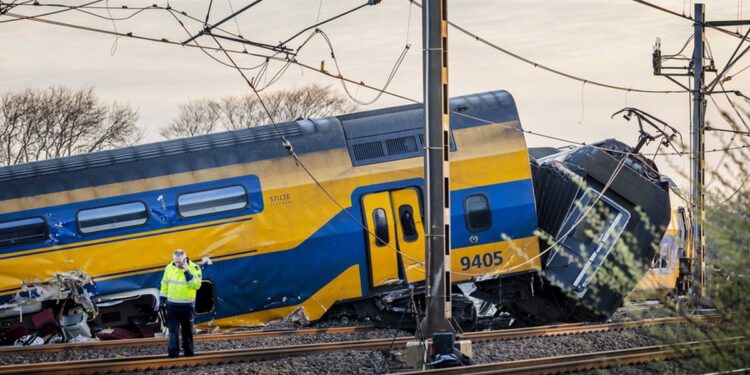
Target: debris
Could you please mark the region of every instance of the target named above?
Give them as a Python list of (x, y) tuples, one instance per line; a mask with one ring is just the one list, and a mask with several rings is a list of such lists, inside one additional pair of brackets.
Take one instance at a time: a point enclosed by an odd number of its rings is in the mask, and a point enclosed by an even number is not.
[(57, 321), (54, 315), (53, 309), (47, 308), (36, 314), (31, 318), (33, 325), (37, 332), (35, 333), (39, 336), (47, 336), (51, 334), (56, 332), (59, 326)]
[(24, 336), (29, 335), (29, 333), (27, 329), (24, 325), (19, 323), (11, 328), (5, 332), (5, 337), (8, 343), (15, 343), (19, 339)]
[(79, 335), (67, 341), (70, 343), (90, 342), (93, 341), (100, 341), (96, 338), (81, 336)]
[(161, 332), (162, 328), (161, 322), (157, 320), (153, 322), (142, 323), (135, 321), (134, 322), (139, 332), (142, 337), (155, 337), (157, 333)]
[[(75, 270), (57, 274), (46, 280), (24, 281), (21, 286), (21, 290), (10, 300), (0, 306), (0, 318), (18, 316), (19, 325), (5, 333), (5, 342), (17, 345), (31, 345), (64, 342), (76, 337), (90, 338), (92, 334), (87, 322), (98, 314), (98, 309), (92, 299), (93, 295), (84, 286), (93, 284), (91, 277), (80, 270)], [(25, 327), (33, 328), (29, 333), (24, 326), (24, 314), (33, 314), (26, 321)]]
[(77, 304), (82, 306), (85, 312), (95, 317), (97, 313), (96, 307), (92, 300), (92, 294), (83, 287), (86, 285), (94, 285), (90, 276), (79, 270), (60, 273), (44, 281), (23, 282), (20, 293), (17, 293), (11, 303), (20, 306), (30, 305), (41, 302), (51, 300), (62, 300), (70, 298)]
[(93, 337), (87, 323), (88, 315), (83, 311), (71, 311), (70, 313), (62, 317), (60, 321), (62, 328), (66, 338), (70, 338), (82, 336), (88, 338)]
[(27, 346), (40, 345), (44, 344), (44, 339), (35, 335), (27, 335), (22, 337), (15, 341), (13, 345), (16, 346)]
[(108, 328), (103, 330), (96, 334), (96, 337), (101, 340), (110, 340), (129, 339), (136, 338), (136, 334), (133, 333), (125, 329), (121, 328)]
[(300, 306), (291, 313), (284, 318), (284, 321), (300, 326), (304, 326), (309, 325), (310, 321), (304, 312), (304, 307)]

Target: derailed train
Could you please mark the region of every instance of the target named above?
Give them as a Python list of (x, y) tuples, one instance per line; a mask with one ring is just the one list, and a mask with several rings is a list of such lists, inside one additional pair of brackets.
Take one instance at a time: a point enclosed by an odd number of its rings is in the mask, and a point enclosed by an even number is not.
[[(422, 176), (423, 112), (418, 104), (373, 111), (225, 132), (0, 168), (0, 305), (0, 322), (4, 331), (17, 324), (20, 317), (50, 308), (60, 317), (81, 312), (56, 299), (30, 298), (24, 281), (49, 279), (71, 271), (90, 276), (93, 282), (77, 292), (91, 297), (99, 313), (89, 324), (95, 328), (129, 326), (158, 318), (157, 294), (162, 271), (174, 248), (184, 248), (192, 259), (203, 259), (203, 284), (196, 299), (197, 321), (222, 328), (263, 324), (280, 319), (317, 320), (329, 311), (358, 314), (382, 322), (411, 310), (422, 301), (424, 245)], [(454, 317), (468, 327), (475, 318), (474, 306), (457, 285), (471, 284), (471, 296), (492, 303), (525, 322), (603, 318), (612, 313), (649, 265), (670, 218), (669, 187), (651, 162), (614, 140), (530, 160), (514, 100), (506, 91), (495, 91), (451, 99), (451, 232)], [(279, 138), (282, 133), (331, 198), (295, 163)], [(629, 275), (621, 286), (610, 286), (605, 276), (614, 273)], [(619, 259), (616, 243), (628, 242), (630, 262)], [(590, 208), (603, 215), (600, 221), (588, 220)]]

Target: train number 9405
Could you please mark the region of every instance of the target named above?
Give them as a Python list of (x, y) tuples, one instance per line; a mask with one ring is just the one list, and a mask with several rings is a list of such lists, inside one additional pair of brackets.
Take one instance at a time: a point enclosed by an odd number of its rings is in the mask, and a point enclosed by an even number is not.
[(503, 259), (500, 251), (496, 251), (492, 253), (477, 254), (472, 257), (465, 256), (460, 259), (461, 266), (463, 271), (469, 270), (471, 268), (488, 268), (494, 266), (498, 266), (503, 263)]

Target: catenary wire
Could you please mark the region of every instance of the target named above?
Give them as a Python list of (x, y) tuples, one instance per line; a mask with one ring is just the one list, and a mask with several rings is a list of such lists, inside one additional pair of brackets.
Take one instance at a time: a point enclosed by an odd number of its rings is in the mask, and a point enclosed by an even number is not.
[[(255, 94), (268, 117), (282, 140), (284, 146), (295, 161), (315, 183), (318, 187), (341, 211), (346, 213), (350, 218), (368, 233), (378, 239), (377, 235), (370, 230), (357, 218), (342, 205), (322, 184), (307, 167), (295, 152), (293, 146), (283, 134), (278, 127), (273, 116), (253, 84), (247, 77), (242, 70), (238, 68), (228, 52), (223, 51), (226, 56), (241, 75), (245, 81)], [(531, 261), (541, 256), (552, 249), (566, 238), (580, 222), (586, 218), (597, 202), (598, 202), (622, 169), (626, 160), (630, 154), (622, 157), (615, 170), (608, 181), (595, 199), (592, 204), (578, 219), (569, 230), (545, 250), (521, 263), (503, 271), (507, 272), (526, 264)], [(425, 263), (408, 255), (388, 244), (389, 248), (404, 257), (424, 267)], [(464, 275), (474, 277), (479, 276), (475, 274), (451, 270), (451, 274)], [(223, 46), (216, 38), (212, 36), (216, 44), (223, 50)]]
[[(687, 20), (695, 22), (695, 20), (692, 16), (678, 13), (661, 6), (652, 3), (648, 1), (642, 0), (630, 0), (632, 1), (652, 8)], [(714, 26), (704, 22), (702, 26), (710, 28), (731, 36), (741, 39), (747, 39), (741, 33), (728, 30), (718, 26)]]
[[(282, 141), (290, 156), (294, 159), (296, 164), (301, 167), (306, 174), (310, 177), (319, 189), (343, 212), (348, 216), (357, 224), (368, 233), (378, 239), (387, 244), (387, 247), (404, 257), (418, 264), (425, 266), (424, 261), (414, 258), (404, 253), (381, 239), (340, 203), (322, 184), (308, 168), (296, 153), (291, 142), (283, 134), (279, 128), (272, 114), (266, 105), (260, 93), (256, 90), (254, 85), (247, 77), (241, 69), (236, 69), (256, 96), (265, 112)], [(233, 65), (235, 63), (230, 54), (225, 51), (226, 56)], [(212, 37), (221, 50), (223, 47), (219, 41), (213, 35)]]
[[(174, 45), (192, 48), (197, 48), (204, 51), (208, 56), (213, 57), (208, 51), (220, 52), (220, 48), (209, 46), (202, 46), (191, 44), (184, 44), (163, 38), (143, 36), (135, 34), (131, 32), (126, 33), (79, 25), (11, 13), (5, 15), (19, 19), (23, 19), (57, 26), (70, 28), (99, 33), (122, 36), (149, 42)], [(390, 91), (367, 84), (362, 81), (352, 79), (340, 74), (336, 75), (289, 57), (280, 57), (275, 55), (267, 55), (244, 51), (228, 49), (225, 46), (223, 50), (231, 54), (236, 54), (245, 55), (284, 62), (290, 61), (301, 68), (319, 73), (335, 79), (343, 80), (349, 83), (353, 84), (384, 94), (413, 103), (419, 103), (419, 101)], [(558, 137), (546, 135), (535, 131), (525, 130), (529, 134), (561, 141), (572, 144), (579, 145), (585, 145), (585, 142), (573, 141)], [(750, 147), (750, 145), (744, 145), (742, 146), (723, 148), (717, 148), (706, 150), (707, 153), (716, 152), (722, 152), (730, 150), (743, 149)], [(666, 153), (661, 153), (657, 156), (684, 156), (689, 152), (668, 152)], [(246, 68), (239, 67), (241, 69), (256, 69), (266, 62), (254, 67)], [(232, 66), (222, 61), (218, 60), (217, 61), (230, 67)], [(645, 154), (643, 155), (649, 156), (652, 154)]]
[[(684, 93), (684, 90), (653, 90), (620, 86), (596, 81), (584, 78), (558, 70), (532, 60), (519, 55), (491, 42), (484, 38), (449, 20), (448, 24), (455, 29), (468, 36), (476, 41), (516, 59), (533, 66), (557, 75), (587, 84), (610, 89), (642, 93), (669, 94)], [(421, 3), (416, 0), (406, 0), (421, 8)]]
[[(331, 17), (325, 20), (317, 22), (314, 24), (303, 29), (296, 33), (279, 44), (285, 45), (291, 41), (304, 33), (309, 30), (316, 29), (325, 24), (350, 14), (367, 6), (370, 5), (369, 1), (360, 5)], [(322, 1), (321, 4), (322, 7)]]
[[(231, 61), (234, 63), (234, 62), (229, 55), (228, 51), (222, 46), (217, 41), (217, 45), (218, 44), (221, 46), (217, 49), (225, 53), (230, 60)], [(145, 38), (143, 39), (149, 40), (156, 41), (154, 38)], [(381, 94), (385, 92), (385, 88), (381, 90), (378, 90), (380, 93)], [(637, 91), (639, 90), (633, 89), (625, 89), (629, 92), (630, 91)], [(242, 71), (239, 67), (234, 64), (237, 69), (242, 73)], [(341, 78), (344, 76), (339, 73), (339, 74), (337, 78)], [(541, 135), (539, 133), (535, 133), (531, 132), (529, 134)], [(591, 83), (591, 81), (589, 81), (583, 80), (584, 83), (589, 82), (587, 83)], [(158, 41), (165, 42), (164, 38)], [(26, 17), (22, 16), (23, 17), (26, 19), (30, 19), (30, 17)], [(322, 185), (318, 185), (322, 188), (323, 188)], [(89, 29), (91, 28), (87, 28), (83, 27), (85, 29)], [(132, 37), (132, 33), (131, 35), (126, 35)], [(254, 90), (254, 88), (251, 83), (251, 88), (252, 86)], [(204, 48), (201, 47), (202, 51)], [(361, 82), (359, 83), (364, 86)], [(248, 79), (245, 76), (246, 80)], [(570, 142), (572, 141), (567, 141), (567, 140), (565, 141)], [(239, 52), (235, 52), (233, 53), (237, 53)], [(256, 94), (258, 94), (257, 92), (256, 90)], [(351, 214), (347, 212), (347, 213), (351, 215)], [(313, 177), (314, 179), (314, 176), (310, 176)], [(320, 184), (319, 182), (316, 183)], [(249, 80), (248, 83), (250, 83)], [(306, 171), (309, 172), (309, 171), (310, 170)], [(44, 20), (47, 21), (49, 20)], [(294, 62), (297, 63), (299, 62)], [(593, 82), (592, 84), (594, 84)], [(377, 90), (376, 88), (375, 90)], [(296, 160), (298, 160), (297, 158)], [(332, 196), (331, 198), (333, 198)], [(337, 201), (336, 203), (338, 203)], [(346, 211), (345, 209), (344, 211)], [(243, 75), (244, 77), (244, 74)], [(270, 116), (270, 113), (269, 114)], [(343, 210), (343, 207), (342, 208)], [(356, 221), (356, 218), (355, 219)]]
[[(95, 0), (88, 3), (77, 6), (70, 6), (63, 9), (58, 10), (54, 11), (25, 17), (25, 19), (34, 19), (66, 12), (73, 10), (77, 8), (83, 7), (91, 5), (101, 2), (105, 0)], [(11, 19), (9, 20), (0, 20), (0, 24), (5, 23), (15, 22), (20, 19)], [(28, 5), (26, 1), (26, 3), (16, 4), (14, 6), (24, 5)], [(4, 5), (6, 2), (0, 2), (0, 5)], [(3, 15), (7, 15), (6, 11)]]
[[(335, 75), (329, 72), (321, 70), (292, 58), (286, 57), (278, 57), (277, 54), (269, 55), (232, 50), (225, 47), (221, 49), (217, 47), (196, 45), (194, 44), (183, 44), (179, 42), (171, 41), (165, 38), (159, 38), (136, 35), (131, 32), (126, 33), (118, 32), (62, 22), (9, 13), (8, 16), (23, 19), (65, 27), (106, 34), (124, 36), (145, 41), (202, 49), (209, 56), (215, 59), (208, 51), (220, 52), (224, 51), (228, 53), (241, 54), (248, 55), (260, 58), (285, 62), (291, 61), (292, 64), (297, 65), (305, 69), (317, 72), (332, 78), (343, 80), (349, 83), (358, 85), (382, 94), (386, 94), (412, 103), (419, 103), (419, 101), (408, 97), (366, 84), (362, 81), (357, 81), (340, 74)], [(560, 141), (576, 145), (586, 145), (586, 143), (549, 135), (529, 130), (524, 130), (526, 133), (537, 136)], [(717, 148), (705, 152), (719, 152), (730, 150), (750, 147), (750, 145), (737, 147), (727, 148)], [(217, 59), (217, 61), (229, 67), (238, 68), (243, 70), (260, 68), (265, 62), (253, 67), (248, 68), (236, 67)], [(670, 153), (660, 153), (659, 156), (667, 156), (671, 155), (684, 156), (687, 152), (672, 152)]]
[[(216, 37), (210, 34), (217, 46), (212, 48), (199, 45), (197, 42), (193, 44), (184, 44), (171, 41), (164, 38), (160, 39), (149, 37), (136, 36), (131, 33), (124, 33), (100, 29), (45, 19), (42, 19), (38, 17), (13, 14), (6, 14), (11, 17), (62, 26), (114, 35), (133, 37), (138, 39), (169, 44), (189, 46), (198, 48), (203, 51), (210, 49), (222, 52), (229, 60), (231, 64), (242, 76), (245, 81), (257, 96), (264, 110), (271, 120), (272, 124), (281, 137), (284, 143), (284, 147), (288, 149), (295, 161), (325, 194), (330, 199), (344, 212), (353, 220), (366, 231), (377, 238), (377, 236), (371, 231), (339, 203), (314, 175), (310, 171), (294, 151), (292, 145), (279, 129), (265, 103), (253, 84), (247, 77), (231, 56), (229, 51), (220, 43)], [(424, 262), (405, 254), (389, 245), (390, 248), (400, 254), (404, 257), (424, 266)], [(256, 55), (259, 57), (272, 58), (272, 56)], [(178, 19), (183, 29), (185, 25)], [(176, 18), (178, 18), (174, 15), (170, 9), (170, 13)], [(237, 51), (231, 51), (235, 53), (241, 53)]]

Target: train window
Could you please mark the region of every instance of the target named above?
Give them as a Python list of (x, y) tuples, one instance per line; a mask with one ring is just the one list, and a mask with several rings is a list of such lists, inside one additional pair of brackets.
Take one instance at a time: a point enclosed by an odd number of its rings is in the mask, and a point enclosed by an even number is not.
[(183, 217), (191, 217), (237, 210), (247, 207), (247, 195), (244, 187), (237, 185), (228, 187), (183, 194), (177, 197), (177, 203), (179, 214)]
[(33, 217), (10, 221), (0, 222), (0, 247), (14, 246), (36, 242), (40, 242), (46, 240), (48, 236), (47, 226), (45, 220), (39, 217)]
[(578, 202), (572, 206), (556, 238), (568, 250), (567, 257), (549, 257), (548, 266), (557, 258), (557, 263), (563, 262), (567, 264), (575, 264), (578, 273), (571, 285), (577, 292), (579, 296), (585, 294), (592, 276), (596, 273), (623, 232), (630, 218), (630, 213), (609, 198), (592, 189), (587, 189)]
[(413, 210), (411, 206), (407, 205), (403, 205), (399, 207), (399, 216), (404, 239), (407, 242), (415, 242), (418, 238), (418, 234), (415, 223)]
[(652, 269), (659, 270), (664, 270), (670, 268), (670, 260), (677, 250), (677, 245), (676, 238), (671, 234), (667, 233), (661, 240), (658, 253), (654, 255), (654, 259), (652, 262)]
[(79, 211), (77, 215), (78, 225), (80, 232), (84, 234), (89, 234), (108, 230), (128, 228), (142, 225), (146, 223), (148, 219), (148, 214), (145, 204), (141, 202), (130, 202), (116, 205), (87, 209)]
[(577, 240), (580, 245), (587, 247), (592, 244), (595, 240), (599, 240), (599, 238), (595, 238), (596, 234), (602, 235), (598, 231), (595, 225), (594, 220), (587, 220), (583, 219), (576, 227), (570, 237)]
[(473, 232), (479, 232), (490, 228), (491, 224), (491, 213), (487, 196), (481, 194), (466, 196), (464, 204), (466, 223), (468, 229)]
[(372, 214), (375, 229), (374, 233), (376, 237), (376, 246), (381, 247), (386, 246), (390, 241), (388, 224), (385, 209), (379, 208), (374, 210)]

